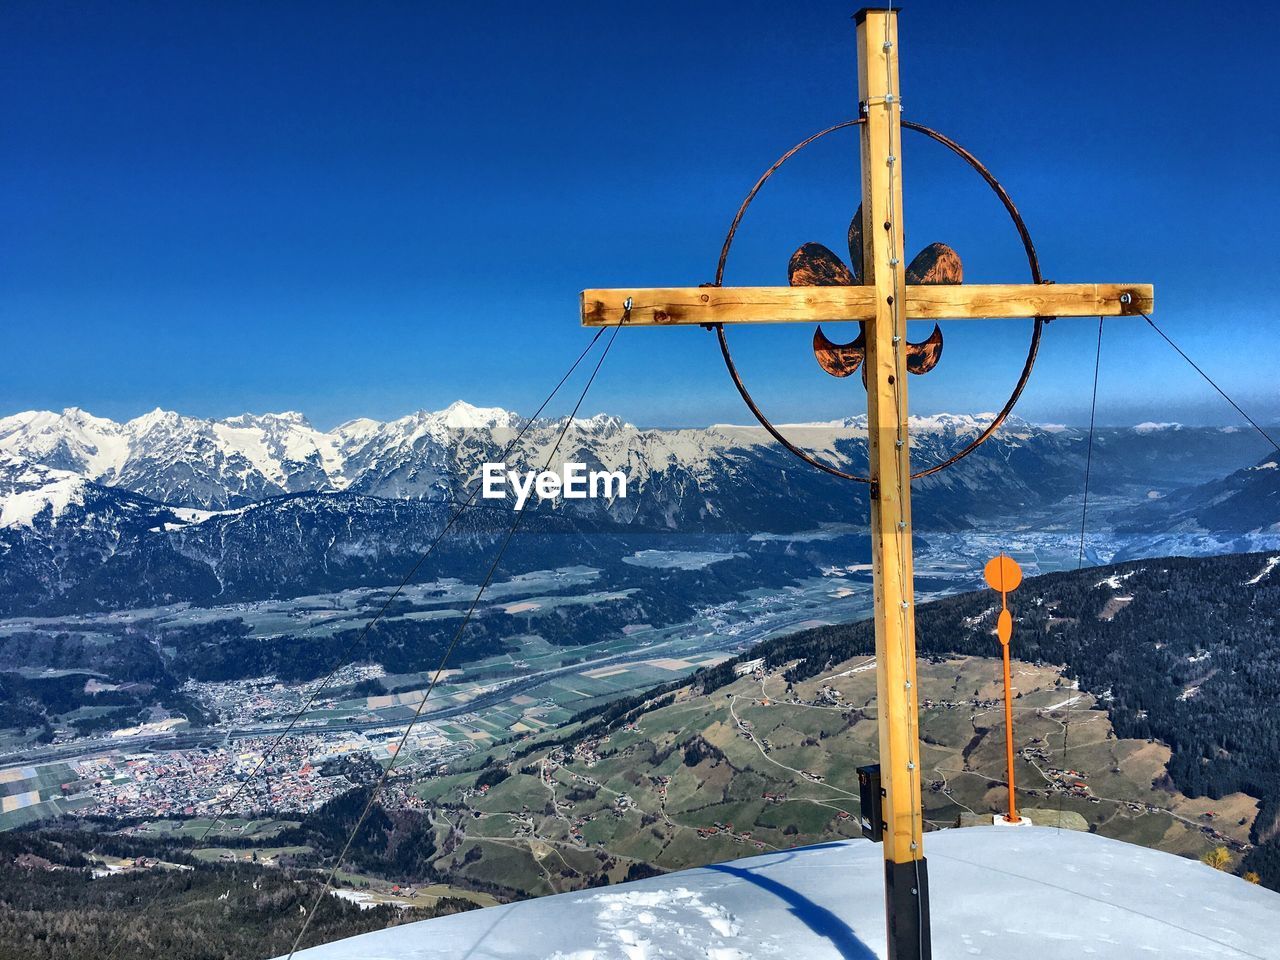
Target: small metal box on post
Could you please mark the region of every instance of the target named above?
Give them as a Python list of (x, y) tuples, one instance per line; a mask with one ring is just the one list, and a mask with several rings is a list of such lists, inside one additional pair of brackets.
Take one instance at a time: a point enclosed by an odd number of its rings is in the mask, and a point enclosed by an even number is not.
[(882, 802), (884, 794), (880, 779), (880, 764), (871, 764), (857, 768), (860, 796), (860, 814), (862, 835), (873, 842), (880, 843), (883, 837), (883, 817)]

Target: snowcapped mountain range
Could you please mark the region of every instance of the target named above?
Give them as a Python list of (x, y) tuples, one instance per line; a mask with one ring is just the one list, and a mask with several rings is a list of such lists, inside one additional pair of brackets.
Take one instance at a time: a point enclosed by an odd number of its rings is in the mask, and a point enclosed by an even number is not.
[[(206, 420), (158, 410), (120, 424), (73, 407), (60, 413), (28, 411), (0, 419), (0, 451), (10, 483), (58, 483), (62, 492), (47, 496), (56, 511), (68, 495), (70, 478), (129, 491), (172, 506), (208, 510), (233, 509), (286, 494), (351, 492), (398, 499), (451, 499), (486, 460), (496, 458), (521, 429), (529, 428), (512, 460), (533, 466), (545, 461), (563, 426), (564, 420), (527, 421), (512, 412), (458, 402), (439, 412), (420, 412), (391, 421), (353, 420), (327, 432), (316, 429), (300, 413), (246, 415), (220, 420)], [(757, 428), (717, 425), (705, 429), (647, 430), (603, 414), (574, 422), (556, 459), (624, 470), (639, 489), (657, 475), (677, 472), (696, 483), (708, 481), (718, 469), (717, 461), (774, 452), (772, 440)], [(865, 444), (864, 420), (854, 419), (788, 427), (798, 440), (847, 469)], [(980, 418), (950, 415), (917, 420), (914, 424), (916, 449), (941, 454), (982, 429)], [(1019, 425), (1002, 433), (1000, 444), (1009, 450), (1037, 434), (1032, 427)], [(30, 515), (30, 499), (11, 510), (7, 523), (21, 522)]]
[(456, 435), (469, 431), (510, 432), (519, 418), (504, 411), (457, 403), (438, 413), (420, 413), (388, 423), (359, 419), (327, 431), (316, 430), (301, 413), (249, 414), (222, 420), (198, 419), (159, 409), (123, 423), (97, 417), (75, 407), (59, 413), (33, 410), (0, 419), (0, 452), (74, 475), (105, 486), (121, 487), (163, 502), (213, 509), (241, 506), (271, 496), (308, 491), (327, 492), (349, 489), (375, 462), (402, 461), (405, 451), (447, 447)]
[[(506, 460), (513, 470), (582, 462), (592, 469), (621, 470), (628, 478), (626, 499), (545, 500), (523, 524), (522, 534), (574, 534), (555, 547), (561, 562), (595, 562), (634, 535), (746, 535), (811, 530), (823, 524), (865, 524), (868, 488), (823, 474), (792, 457), (758, 427), (640, 428), (605, 414), (577, 420), (527, 420), (512, 412), (458, 402), (439, 412), (420, 412), (390, 421), (356, 420), (323, 432), (295, 412), (207, 420), (159, 410), (120, 424), (79, 410), (20, 413), (0, 419), (0, 612), (66, 611), (217, 597), (294, 596), (309, 591), (391, 581), (441, 529), (456, 505), (474, 491), (483, 463), (497, 460), (518, 435), (521, 442)], [(915, 483), (914, 520), (918, 534), (961, 531), (990, 522), (1013, 523), (1078, 500), (1087, 449), (1082, 430), (1013, 420), (961, 464)], [(1144, 524), (1162, 530), (1164, 503), (1186, 510), (1187, 491), (1258, 463), (1261, 440), (1247, 431), (1146, 424), (1100, 431), (1093, 454), (1093, 490), (1117, 503), (1147, 504)], [(865, 421), (852, 419), (784, 427), (791, 439), (838, 466), (859, 473), (866, 462)], [(509, 519), (512, 501), (480, 500), (440, 548), (437, 575), (451, 575)], [(956, 414), (912, 420), (913, 464), (923, 466), (947, 458), (984, 428), (987, 418)], [(1273, 481), (1280, 471), (1258, 469), (1262, 481)], [(547, 562), (529, 549), (530, 570)]]
[[(238, 508), (284, 494), (350, 492), (400, 499), (452, 499), (486, 459), (496, 458), (522, 428), (529, 428), (512, 460), (534, 466), (544, 461), (565, 421), (549, 419), (533, 423), (500, 408), (481, 408), (459, 401), (438, 412), (422, 411), (388, 422), (358, 418), (326, 432), (313, 427), (301, 413), (289, 412), (208, 420), (160, 410), (120, 423), (72, 407), (59, 413), (35, 410), (0, 418), (0, 456), (6, 457), (3, 474), (24, 476), (26, 487), (44, 480), (65, 485), (73, 478), (135, 493), (168, 505), (214, 511)], [(657, 476), (674, 472), (698, 484), (711, 480), (722, 465), (779, 453), (771, 438), (757, 427), (717, 425), (702, 429), (644, 430), (602, 413), (573, 423), (556, 458), (624, 470), (639, 490)], [(1013, 420), (968, 465), (994, 459), (1008, 464), (1020, 456), (1069, 453), (1080, 446), (1081, 431), (1059, 426), (1037, 427)], [(843, 468), (856, 470), (865, 450), (865, 419), (850, 419), (784, 427), (798, 442)], [(913, 455), (917, 464), (943, 458), (972, 438), (987, 422), (986, 416), (948, 415), (912, 419)], [(1161, 437), (1154, 424), (1142, 424), (1128, 431), (1135, 444)], [(21, 522), (30, 510), (14, 508), (5, 523)], [(1199, 482), (1221, 473), (1200, 471), (1185, 482)], [(55, 505), (70, 492), (49, 495)]]

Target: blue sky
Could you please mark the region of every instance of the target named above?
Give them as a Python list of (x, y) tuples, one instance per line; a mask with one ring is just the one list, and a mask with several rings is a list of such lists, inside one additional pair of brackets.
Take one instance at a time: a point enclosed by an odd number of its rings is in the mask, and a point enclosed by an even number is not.
[[(272, 2), (73, 4), (14, 1), (0, 10), (0, 312), (7, 362), (0, 383), (0, 412), (76, 405), (118, 419), (161, 406), (203, 416), (298, 408), (323, 427), (357, 416), (389, 417), (459, 399), (530, 411), (583, 343), (576, 296), (586, 286), (694, 284), (709, 280), (728, 219), (753, 179), (793, 142), (854, 112), (854, 6), (834, 3), (467, 4)], [(1275, 42), (1280, 12), (1265, 3), (915, 3), (900, 16), (905, 115), (964, 142), (1003, 180), (1028, 220), (1050, 279), (1155, 281), (1158, 320), (1258, 416), (1276, 418), (1274, 304), (1280, 300), (1273, 242), (1278, 216)], [(657, 425), (747, 421), (707, 332), (626, 330), (585, 407)], [(832, 136), (775, 177), (745, 223), (726, 282), (783, 284), (790, 251), (809, 239), (837, 248), (858, 199), (856, 137)], [(1025, 279), (1015, 234), (976, 176), (918, 137), (903, 146), (908, 247), (943, 239), (958, 248), (973, 282)], [(1138, 319), (1108, 323), (1099, 411), (1102, 421), (1232, 422), (1233, 414)], [(822, 375), (808, 350), (809, 328), (779, 327), (735, 334), (742, 369), (777, 420), (841, 417), (864, 407), (861, 385)], [(915, 411), (994, 409), (1006, 396), (1024, 353), (1030, 322), (950, 323), (942, 365), (911, 384)], [(1079, 422), (1086, 417), (1095, 323), (1054, 322), (1020, 413), (1040, 421)]]

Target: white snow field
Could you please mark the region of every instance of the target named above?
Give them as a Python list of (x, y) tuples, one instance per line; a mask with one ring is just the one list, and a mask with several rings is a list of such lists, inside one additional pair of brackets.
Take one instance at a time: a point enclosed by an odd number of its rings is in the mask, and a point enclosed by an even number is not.
[[(299, 960), (655, 960), (746, 960), (753, 957), (816, 960), (885, 957), (881, 849), (867, 841), (853, 840), (770, 854), (610, 887), (531, 900), (401, 926), (298, 952)], [(934, 832), (926, 837), (932, 901), (933, 957), (940, 960), (980, 957), (1014, 960), (1134, 960), (1138, 958), (1280, 958), (1280, 895), (1194, 861), (1080, 832), (1042, 828), (1019, 830), (978, 827)]]

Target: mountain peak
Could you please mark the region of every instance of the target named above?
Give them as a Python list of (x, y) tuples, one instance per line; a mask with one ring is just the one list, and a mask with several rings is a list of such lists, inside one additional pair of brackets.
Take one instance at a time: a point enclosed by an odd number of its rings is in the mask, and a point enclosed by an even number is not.
[(516, 415), (499, 407), (477, 407), (465, 401), (459, 400), (452, 403), (442, 411), (434, 415), (447, 428), (457, 430), (510, 427)]
[(350, 435), (371, 433), (383, 426), (383, 422), (371, 418), (359, 417), (343, 423), (334, 428), (331, 432), (345, 437)]
[[(56, 420), (64, 425), (72, 424), (76, 427), (110, 431), (117, 428), (118, 424), (108, 418), (98, 417), (77, 406), (63, 408)], [(37, 417), (46, 416), (38, 413)], [(52, 415), (48, 415), (50, 419), (54, 419)]]
[(576, 424), (581, 428), (585, 428), (595, 432), (610, 432), (631, 426), (618, 416), (604, 413), (599, 413), (587, 418), (575, 418)]
[(281, 424), (291, 426), (310, 428), (311, 424), (305, 415), (296, 411), (284, 411), (286, 412), (257, 414), (245, 413), (226, 419), (220, 422), (235, 427), (258, 427)]
[(176, 411), (167, 411), (157, 406), (151, 411), (129, 421), (127, 425), (141, 431), (145, 431), (160, 425), (175, 425), (183, 419)]

